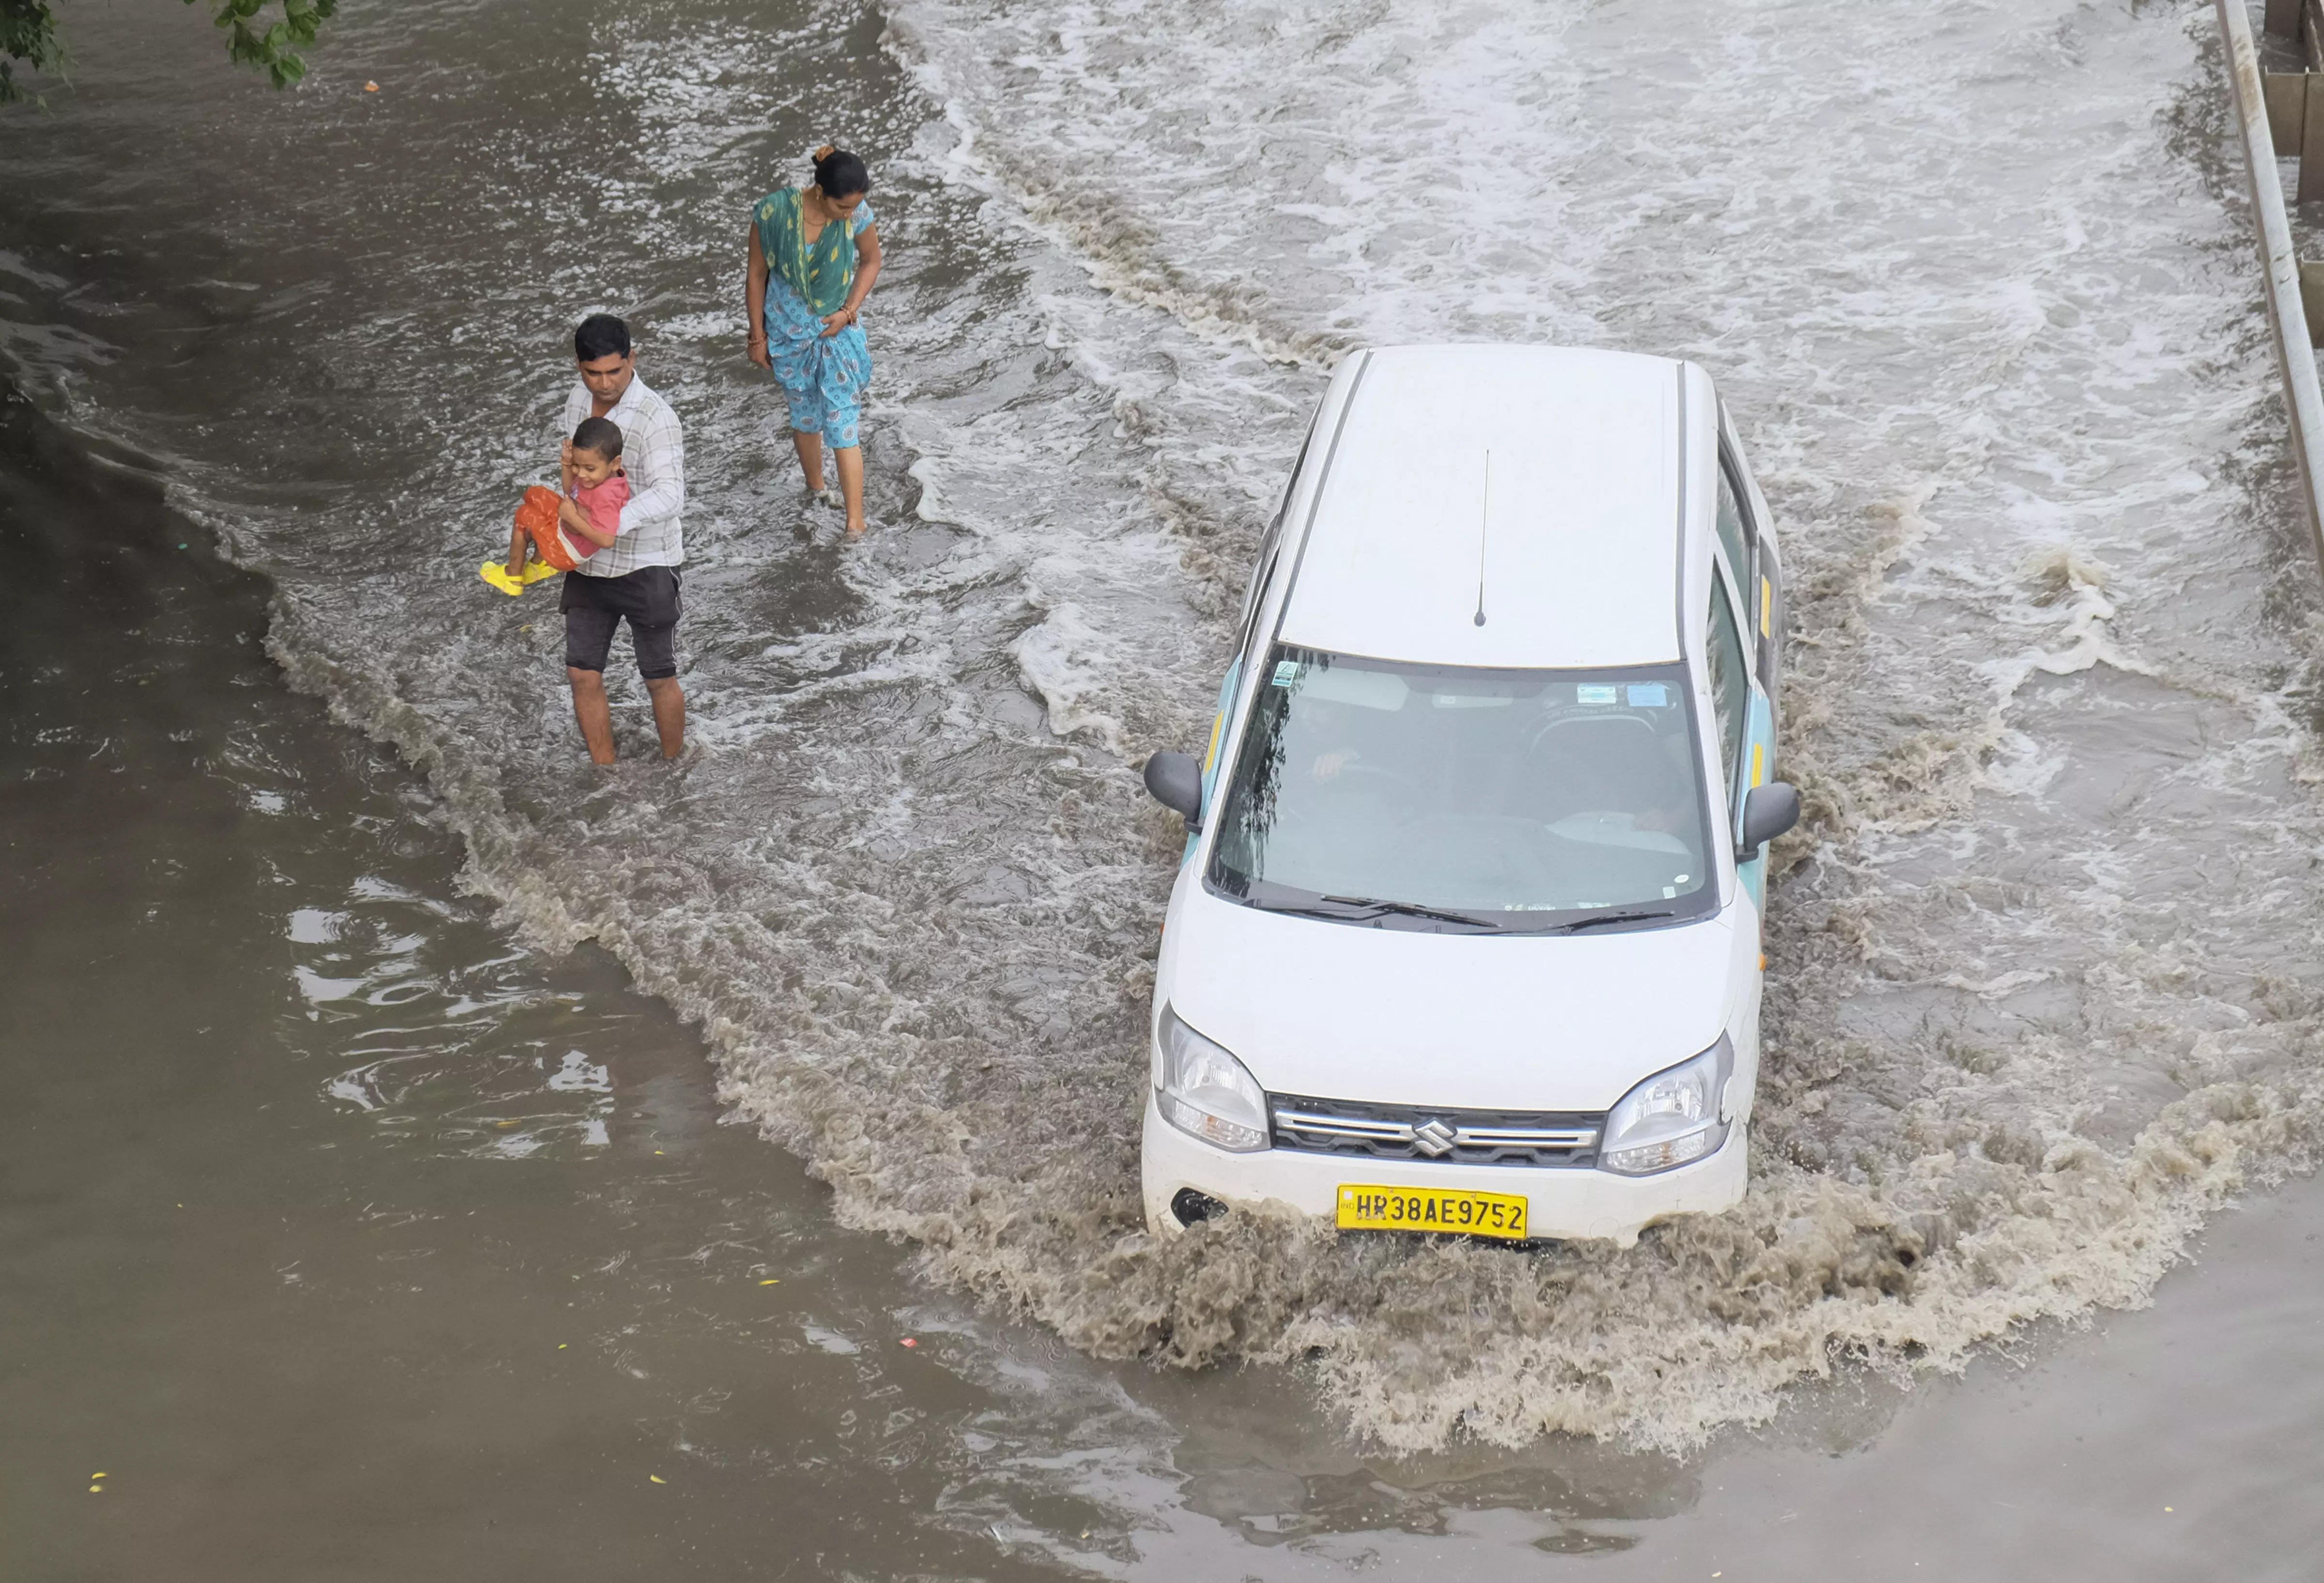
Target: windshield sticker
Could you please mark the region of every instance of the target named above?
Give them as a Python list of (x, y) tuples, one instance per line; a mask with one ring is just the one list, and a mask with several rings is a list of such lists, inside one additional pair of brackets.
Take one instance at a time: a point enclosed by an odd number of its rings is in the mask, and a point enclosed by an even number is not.
[(1278, 661), (1272, 676), (1272, 686), (1278, 687), (1289, 687), (1298, 677), (1301, 667), (1300, 663), (1293, 659), (1286, 658)]
[(1662, 683), (1630, 684), (1628, 688), (1628, 705), (1637, 708), (1666, 708), (1669, 704), (1667, 686)]
[(1618, 701), (1617, 688), (1610, 685), (1577, 685), (1575, 691), (1577, 705), (1613, 705)]
[(1378, 671), (1342, 664), (1306, 667), (1302, 669), (1297, 702), (1304, 708), (1309, 704), (1337, 704), (1381, 712), (1401, 712), (1411, 691), (1406, 677), (1390, 671)]

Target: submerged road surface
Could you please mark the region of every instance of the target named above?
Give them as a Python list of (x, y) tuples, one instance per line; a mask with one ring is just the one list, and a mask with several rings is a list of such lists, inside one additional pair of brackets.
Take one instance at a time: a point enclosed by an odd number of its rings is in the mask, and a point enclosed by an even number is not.
[[(0, 129), (0, 342), (31, 400), (170, 492), (126, 494), (27, 413), (11, 419), (19, 579), (10, 726), (27, 975), (9, 1039), (6, 1295), (44, 1366), (12, 1376), (0, 1452), (38, 1504), (42, 1565), (92, 1578), (198, 1539), (184, 1575), (235, 1575), (262, 1532), (301, 1566), (382, 1577), (508, 1542), (578, 1573), (696, 1557), (713, 1572), (779, 1551), (805, 1575), (1326, 1570), (1368, 1553), (1456, 1570), (1614, 1548), (1639, 1575), (1864, 1534), (1850, 1504), (1905, 1488), (1914, 1509), (2053, 1495), (2024, 1523), (1884, 1512), (1861, 1575), (2111, 1542), (2131, 1569), (2232, 1555), (2262, 1577), (2302, 1520), (2251, 1496), (2317, 1449), (2181, 1411), (2284, 1403), (2254, 1378), (2312, 1339), (2286, 1285), (2315, 1282), (2298, 1203), (2254, 1219), (2245, 1273), (2116, 1331), (2172, 1362), (2127, 1407), (2086, 1342), (2023, 1380), (1940, 1388), (1845, 1479), (1775, 1446), (1858, 1446), (1911, 1396), (1834, 1358), (1909, 1378), (2024, 1321), (2140, 1302), (2221, 1202), (2311, 1162), (2319, 1097), (2312, 572), (2292, 508), (2204, 7), (1933, 5), (1901, 18), (1839, 5), (1241, 9), (1040, 5), (764, 10), (688, 3), (581, 23), (550, 5), (420, 6), (338, 19), (307, 89), (272, 97), (204, 61), (211, 36), (121, 7), (77, 19), (78, 89)], [(1332, 357), (1357, 341), (1485, 336), (1586, 341), (1694, 356), (1722, 381), (1797, 567), (1787, 750), (1812, 811), (1777, 896), (1757, 1186), (1736, 1215), (1652, 1234), (1632, 1253), (1345, 1244), (1240, 1217), (1163, 1249), (1139, 1231), (1133, 1181), (1148, 960), (1176, 842), (1128, 765), (1199, 735), (1247, 556)], [(593, 780), (570, 739), (553, 612), (474, 580), (554, 416), (563, 336), (586, 308), (627, 312), (689, 432), (687, 686), (704, 758)], [(892, 263), (872, 312), (872, 539), (850, 548), (791, 485), (769, 393), (739, 355), (742, 206), (835, 134), (867, 155)], [(2061, 1465), (1992, 1453), (2006, 1402), (2049, 1390), (2022, 1440)], [(281, 688), (282, 676), (421, 768), (429, 787)], [(169, 1471), (142, 1508), (109, 1432)], [(2175, 1462), (2128, 1413), (2227, 1454)], [(617, 689), (617, 722), (636, 758), (643, 698)], [(215, 541), (271, 592), (197, 558)]]

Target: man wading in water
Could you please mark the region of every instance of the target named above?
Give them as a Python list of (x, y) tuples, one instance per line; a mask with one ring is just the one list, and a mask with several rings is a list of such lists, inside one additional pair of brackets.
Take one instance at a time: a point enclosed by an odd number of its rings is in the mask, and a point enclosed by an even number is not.
[(664, 759), (676, 759), (684, 749), (685, 704), (677, 675), (674, 630), (680, 613), (679, 566), (682, 563), (683, 447), (679, 422), (668, 403), (635, 375), (630, 335), (622, 319), (601, 313), (586, 318), (574, 336), (579, 382), (566, 403), (561, 430), (570, 436), (586, 418), (609, 419), (623, 434), (622, 462), (632, 490), (614, 543), (581, 561), (562, 580), (559, 607), (566, 618), (567, 663), (576, 716), (593, 761), (604, 765), (616, 761), (611, 716), (603, 675), (615, 630), (624, 619), (629, 622), (639, 670), (648, 688)]

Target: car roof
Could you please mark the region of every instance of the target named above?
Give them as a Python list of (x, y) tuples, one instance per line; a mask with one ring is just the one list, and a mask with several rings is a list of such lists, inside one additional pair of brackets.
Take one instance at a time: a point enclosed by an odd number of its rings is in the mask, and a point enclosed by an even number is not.
[(1494, 667), (1578, 667), (1679, 660), (1683, 364), (1668, 359), (1600, 350), (1480, 345), (1384, 347), (1365, 354), (1332, 440), (1278, 630), (1284, 641), (1304, 647), (1406, 661)]

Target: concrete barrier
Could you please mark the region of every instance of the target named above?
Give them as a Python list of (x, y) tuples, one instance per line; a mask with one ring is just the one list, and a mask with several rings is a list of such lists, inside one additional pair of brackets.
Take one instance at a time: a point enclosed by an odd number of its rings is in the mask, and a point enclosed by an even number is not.
[[(2291, 419), (2292, 446), (2314, 548), (2324, 566), (2324, 390), (2319, 388), (2310, 315), (2303, 299), (2301, 270), (2293, 244), (2276, 162), (2279, 140), (2296, 106), (2299, 124), (2291, 140), (2304, 157), (2311, 131), (2316, 134), (2318, 158), (2301, 157), (2303, 196), (2310, 167), (2324, 186), (2324, 99), (2317, 73), (2290, 74), (2291, 86), (2276, 87), (2277, 117), (2270, 118), (2270, 85), (2263, 74), (2245, 0), (2215, 0), (2226, 46), (2227, 67), (2250, 182), (2263, 269), (2264, 298)], [(2324, 26), (2310, 25), (2317, 0), (2270, 1), (2269, 23), (2295, 21), (2301, 35), (2316, 48), (2324, 48)], [(2324, 272), (2318, 272), (2319, 306), (2324, 306)], [(2306, 114), (2312, 104), (2319, 115)]]

